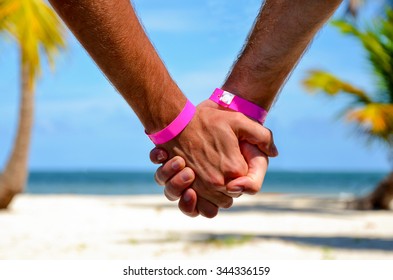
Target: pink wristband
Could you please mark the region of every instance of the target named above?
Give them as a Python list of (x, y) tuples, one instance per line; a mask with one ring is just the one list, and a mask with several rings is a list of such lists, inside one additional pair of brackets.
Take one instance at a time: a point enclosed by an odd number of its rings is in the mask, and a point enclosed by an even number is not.
[(195, 113), (196, 109), (194, 105), (188, 100), (185, 106), (179, 115), (166, 127), (160, 131), (152, 134), (147, 134), (147, 135), (155, 145), (163, 144), (171, 140), (181, 133), (189, 123), (192, 119)]
[(217, 87), (209, 99), (222, 106), (242, 113), (248, 117), (255, 120), (261, 124), (263, 124), (267, 115), (267, 111), (255, 104), (242, 98), (219, 88)]

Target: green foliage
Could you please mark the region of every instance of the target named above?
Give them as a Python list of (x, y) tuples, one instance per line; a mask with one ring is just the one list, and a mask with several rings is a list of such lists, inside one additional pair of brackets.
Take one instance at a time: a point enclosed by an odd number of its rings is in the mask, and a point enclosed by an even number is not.
[(336, 21), (332, 23), (339, 28), (342, 33), (353, 36), (360, 41), (367, 53), (368, 59), (378, 80), (379, 91), (378, 96), (381, 102), (393, 102), (393, 33), (393, 12), (389, 9), (386, 14), (386, 19), (377, 21), (374, 27), (367, 28), (365, 31), (361, 31), (353, 24), (343, 21)]
[(357, 88), (350, 84), (343, 81), (331, 74), (323, 71), (316, 70), (312, 70), (309, 75), (303, 82), (304, 86), (312, 92), (316, 89), (322, 90), (327, 94), (333, 96), (342, 93), (351, 94), (355, 98), (357, 102), (362, 103), (370, 103), (372, 102), (369, 96), (362, 90)]
[(373, 139), (378, 139), (391, 146), (393, 145), (393, 11), (387, 8), (386, 17), (378, 19), (373, 25), (362, 30), (353, 23), (341, 20), (332, 23), (343, 33), (353, 37), (361, 43), (366, 52), (368, 60), (372, 68), (377, 81), (375, 92), (368, 93), (344, 81), (332, 74), (319, 70), (312, 70), (303, 81), (303, 85), (311, 92), (321, 92), (333, 97), (338, 94), (343, 94), (351, 96), (353, 101), (347, 110), (345, 115), (347, 120), (355, 123), (361, 132)]
[(28, 66), (29, 72), (29, 77), (33, 82), (40, 73), (41, 67), (41, 62), (40, 53), (44, 54), (53, 68), (55, 55), (59, 52), (59, 50), (65, 47), (65, 40), (63, 39), (64, 29), (60, 21), (54, 11), (47, 5), (46, 1), (40, 0), (0, 0), (0, 32), (4, 33), (15, 39), (19, 46), (21, 54), (21, 63)]
[(231, 235), (223, 237), (218, 237), (214, 236), (205, 241), (208, 244), (212, 244), (218, 247), (232, 247), (242, 245), (246, 243), (251, 242), (253, 238), (253, 236), (249, 235), (240, 235), (238, 236), (234, 235)]
[[(363, 0), (347, 0), (347, 5), (344, 16), (352, 16), (352, 19), (356, 19), (358, 16), (359, 10), (368, 2), (377, 2), (374, 0), (367, 0), (369, 1)], [(393, 0), (380, 0), (382, 1), (378, 1), (378, 4), (382, 6), (383, 7), (393, 7)]]

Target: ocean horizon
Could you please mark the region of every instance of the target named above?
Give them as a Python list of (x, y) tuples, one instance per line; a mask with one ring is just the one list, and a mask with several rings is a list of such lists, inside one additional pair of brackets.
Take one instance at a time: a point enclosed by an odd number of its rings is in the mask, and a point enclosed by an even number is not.
[[(92, 195), (131, 195), (162, 194), (163, 188), (157, 185), (154, 180), (154, 171), (31, 171), (25, 193), (32, 194), (69, 194)], [(357, 172), (299, 171), (268, 171), (265, 178), (261, 191), (263, 193), (283, 193), (340, 197), (345, 196), (361, 196), (370, 192), (387, 174), (387, 172)]]

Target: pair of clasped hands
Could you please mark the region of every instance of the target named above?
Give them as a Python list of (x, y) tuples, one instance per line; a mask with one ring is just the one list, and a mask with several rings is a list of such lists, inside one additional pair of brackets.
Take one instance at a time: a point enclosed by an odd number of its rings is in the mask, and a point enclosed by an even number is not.
[(158, 184), (165, 186), (164, 193), (168, 200), (173, 201), (179, 200), (178, 207), (187, 216), (194, 217), (201, 215), (208, 218), (214, 218), (218, 213), (219, 208), (228, 208), (232, 206), (233, 199), (245, 194), (256, 194), (261, 188), (268, 165), (268, 158), (277, 156), (278, 152), (273, 140), (273, 136), (270, 130), (239, 112), (222, 107), (211, 100), (206, 100), (197, 106), (195, 115), (189, 124), (177, 137), (162, 145), (157, 145), (150, 153), (150, 158), (153, 163), (162, 164), (155, 173), (155, 179)]

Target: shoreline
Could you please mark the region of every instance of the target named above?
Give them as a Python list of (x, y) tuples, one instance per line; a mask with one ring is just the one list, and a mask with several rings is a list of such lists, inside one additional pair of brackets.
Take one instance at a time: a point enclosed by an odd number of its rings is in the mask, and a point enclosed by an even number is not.
[[(153, 173), (139, 172), (132, 171), (128, 172), (112, 172), (106, 171), (94, 172), (92, 171), (88, 172), (77, 171), (73, 172), (31, 172), (26, 190), (30, 194), (44, 194), (48, 193), (65, 194), (94, 194), (107, 195), (162, 194), (162, 188), (155, 183)], [(385, 177), (384, 173), (366, 172), (311, 172), (269, 171), (265, 176), (262, 189), (262, 193), (269, 192), (306, 194), (325, 195), (337, 197), (362, 196), (372, 191), (379, 181)]]
[(235, 201), (234, 206), (230, 209), (221, 211), (217, 217), (212, 219), (186, 217), (177, 208), (177, 204), (167, 201), (163, 195), (128, 195), (124, 196), (84, 195), (50, 195), (22, 194), (17, 197), (8, 211), (0, 211), (0, 259), (206, 259), (376, 259), (393, 259), (393, 216), (391, 211), (353, 211), (344, 209), (344, 200), (338, 200), (297, 195), (264, 193), (253, 196), (243, 196)]

